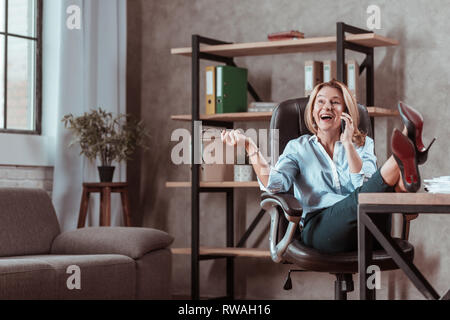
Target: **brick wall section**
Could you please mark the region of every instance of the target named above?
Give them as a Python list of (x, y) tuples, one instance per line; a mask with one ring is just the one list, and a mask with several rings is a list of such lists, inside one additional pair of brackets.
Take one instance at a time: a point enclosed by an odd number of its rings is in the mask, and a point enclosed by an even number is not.
[(0, 165), (0, 188), (38, 188), (43, 189), (48, 192), (51, 197), (53, 182), (53, 167), (36, 167), (14, 166), (4, 166)]

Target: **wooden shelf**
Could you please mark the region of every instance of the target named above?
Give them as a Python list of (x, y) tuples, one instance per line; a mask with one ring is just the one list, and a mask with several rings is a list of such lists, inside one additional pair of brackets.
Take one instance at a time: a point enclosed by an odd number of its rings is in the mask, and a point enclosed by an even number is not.
[[(200, 182), (200, 187), (203, 188), (259, 188), (259, 185), (257, 181), (243, 182), (227, 181), (223, 181), (225, 182)], [(190, 188), (191, 186), (191, 182), (187, 181), (182, 181), (180, 182), (166, 182), (165, 186), (167, 187), (165, 188), (186, 188), (186, 187)]]
[[(248, 248), (234, 248), (226, 247), (222, 248), (208, 247), (200, 247), (200, 255), (218, 256), (241, 257), (266, 258), (270, 258), (270, 251), (262, 249)], [(185, 255), (191, 255), (191, 248), (171, 248), (172, 254)]]
[[(200, 120), (204, 121), (209, 120), (228, 122), (234, 122), (257, 121), (271, 121), (272, 112), (245, 112), (243, 113), (229, 113), (208, 115), (204, 114), (200, 116)], [(398, 116), (399, 114), (397, 110), (395, 110), (379, 107), (367, 107), (368, 112), (371, 117), (387, 117)], [(171, 120), (187, 121), (191, 121), (192, 117), (191, 115), (172, 115)]]
[[(205, 114), (200, 115), (200, 120), (210, 120), (228, 122), (232, 122), (255, 121), (270, 121), (272, 114), (272, 112), (243, 112), (241, 113), (228, 113), (207, 115)], [(192, 117), (189, 113), (189, 115), (175, 115), (171, 116), (171, 120), (191, 121)]]
[(392, 117), (399, 116), (399, 114), (398, 110), (394, 110), (380, 107), (367, 107), (368, 112), (371, 117)]
[[(243, 43), (220, 45), (200, 45), (200, 51), (205, 53), (214, 54), (227, 57), (252, 56), (282, 54), (304, 52), (319, 51), (336, 50), (337, 36), (330, 36), (328, 37), (316, 37), (294, 40), (270, 41), (263, 42)], [(378, 35), (374, 33), (368, 33), (362, 34), (347, 35), (345, 39), (350, 42), (369, 47), (379, 47), (394, 46), (399, 44), (399, 41)], [(186, 47), (184, 48), (174, 48), (170, 50), (172, 55), (192, 56), (192, 47)]]

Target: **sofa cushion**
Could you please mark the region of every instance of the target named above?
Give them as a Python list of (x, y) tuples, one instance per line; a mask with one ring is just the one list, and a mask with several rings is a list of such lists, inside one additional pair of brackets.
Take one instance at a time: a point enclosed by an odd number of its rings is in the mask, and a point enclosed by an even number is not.
[(166, 248), (148, 253), (136, 261), (136, 298), (143, 300), (168, 300), (172, 299), (172, 289), (171, 285), (172, 281), (172, 254), (170, 249)]
[(162, 231), (150, 228), (114, 227), (89, 227), (66, 232), (59, 235), (54, 242), (51, 251), (52, 254), (121, 254), (132, 258), (137, 259), (149, 252), (165, 248), (169, 246), (173, 241), (173, 237)]
[(33, 259), (13, 258), (0, 258), (0, 300), (17, 300), (30, 299), (34, 300), (43, 299), (56, 299), (57, 295), (56, 286), (56, 277), (55, 270), (46, 262)]
[[(2, 269), (11, 271), (20, 270), (29, 265), (30, 273), (29, 282), (20, 280), (16, 283), (5, 283), (5, 293), (7, 293), (8, 287), (15, 288), (15, 286), (24, 287), (29, 287), (25, 293), (40, 292), (40, 289), (34, 286), (40, 283), (35, 277), (39, 278), (41, 272), (51, 270), (52, 276), (47, 278), (45, 285), (54, 295), (53, 299), (135, 299), (136, 273), (136, 268), (134, 260), (128, 257), (120, 255), (39, 255), (37, 256), (30, 256), (7, 258), (0, 258), (0, 271), (2, 265), (6, 266)], [(74, 288), (75, 280), (79, 274), (80, 288)], [(5, 275), (0, 272), (0, 280)], [(33, 268), (33, 262), (35, 267), (34, 274), (32, 274)]]
[(48, 194), (44, 190), (30, 189), (14, 189), (6, 188), (0, 190), (0, 257), (28, 255), (31, 254), (49, 254), (54, 238), (60, 233), (60, 229), (54, 209)]

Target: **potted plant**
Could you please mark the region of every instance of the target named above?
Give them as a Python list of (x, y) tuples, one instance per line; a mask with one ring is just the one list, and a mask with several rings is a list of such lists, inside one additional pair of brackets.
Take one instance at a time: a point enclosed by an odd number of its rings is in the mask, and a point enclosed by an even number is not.
[(114, 117), (112, 113), (99, 108), (98, 110), (93, 110), (78, 117), (68, 114), (63, 117), (62, 121), (66, 127), (72, 132), (73, 136), (69, 146), (79, 143), (81, 150), (80, 154), (84, 155), (90, 160), (94, 162), (99, 159), (101, 164), (98, 168), (101, 182), (112, 182), (114, 171), (113, 161), (119, 163), (130, 159), (138, 146), (145, 147), (144, 140), (148, 135), (142, 121), (138, 121), (128, 114), (119, 114)]

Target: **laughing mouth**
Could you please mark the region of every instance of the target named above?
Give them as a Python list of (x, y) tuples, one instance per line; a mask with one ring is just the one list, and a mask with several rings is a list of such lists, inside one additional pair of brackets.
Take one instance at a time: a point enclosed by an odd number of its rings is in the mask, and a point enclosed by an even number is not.
[(333, 119), (333, 116), (332, 115), (324, 114), (326, 115), (321, 115), (320, 118), (322, 120), (329, 120)]

